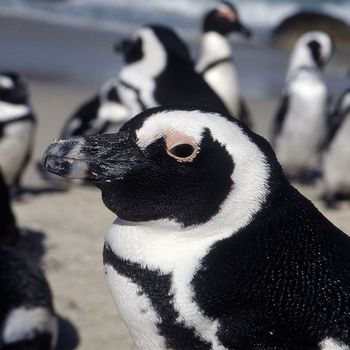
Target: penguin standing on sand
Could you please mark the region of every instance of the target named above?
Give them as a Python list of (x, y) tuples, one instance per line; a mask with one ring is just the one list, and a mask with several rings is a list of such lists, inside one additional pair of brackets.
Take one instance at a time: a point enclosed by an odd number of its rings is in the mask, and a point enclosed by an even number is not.
[(116, 78), (112, 78), (103, 85), (99, 93), (95, 95), (81, 105), (68, 120), (64, 126), (60, 136), (65, 137), (81, 135), (91, 135), (106, 132), (111, 125), (121, 125), (127, 121), (130, 117), (129, 112), (125, 106), (121, 104), (118, 92), (118, 82)]
[(0, 174), (0, 349), (5, 350), (49, 350), (54, 349), (57, 337), (57, 322), (53, 307), (51, 293), (43, 272), (22, 253), (12, 246), (17, 242), (19, 235), (14, 216), (11, 209), (7, 188)]
[(28, 93), (26, 85), (22, 78), (18, 74), (10, 72), (0, 73), (0, 165), (6, 184), (11, 188), (11, 192), (17, 193), (19, 189), (21, 177), (25, 168), (29, 161), (32, 149), (36, 122), (28, 97)]
[(235, 119), (219, 114), (191, 109), (169, 109), (161, 107), (141, 113), (123, 126), (119, 133), (114, 134), (62, 139), (50, 145), (43, 158), (43, 162), (47, 169), (62, 176), (85, 179), (94, 182), (101, 190), (105, 205), (118, 216), (105, 238), (104, 261), (106, 277), (115, 302), (139, 349), (208, 350), (332, 350), (350, 349), (350, 238), (331, 223), (304, 197), (288, 182), (268, 142)]
[(133, 115), (151, 107), (162, 105), (175, 105), (179, 103), (183, 105), (191, 105), (219, 112), (228, 113), (225, 105), (204, 80), (202, 76), (195, 71), (194, 63), (186, 45), (174, 31), (164, 26), (156, 25), (148, 25), (140, 28), (131, 38), (122, 41), (116, 45), (116, 50), (122, 54), (126, 63), (119, 73), (119, 81), (118, 90), (121, 101)]
[(327, 88), (322, 75), (322, 68), (330, 58), (332, 54), (332, 42), (328, 34), (316, 31), (304, 34), (298, 41), (293, 51), (279, 108), (273, 122), (272, 141), (276, 154), (285, 172), (290, 178), (304, 182), (311, 182), (314, 178), (313, 173), (319, 167), (320, 155), (320, 148), (323, 143), (327, 133), (328, 104), (329, 98)]
[(325, 144), (322, 164), (323, 184), (323, 195), (322, 197), (328, 207), (336, 207), (337, 198), (344, 196), (350, 198), (350, 89), (347, 89), (342, 95), (336, 105), (335, 109), (331, 115), (330, 120), (330, 125), (327, 140)]
[(251, 127), (252, 122), (245, 103), (241, 96), (236, 68), (232, 60), (232, 51), (228, 36), (230, 33), (238, 33), (250, 38), (251, 32), (240, 22), (237, 10), (232, 4), (227, 1), (221, 1), (216, 7), (205, 15), (202, 27), (201, 45), (200, 54), (196, 63), (196, 71), (200, 73), (208, 84), (222, 100), (231, 114), (237, 117)]

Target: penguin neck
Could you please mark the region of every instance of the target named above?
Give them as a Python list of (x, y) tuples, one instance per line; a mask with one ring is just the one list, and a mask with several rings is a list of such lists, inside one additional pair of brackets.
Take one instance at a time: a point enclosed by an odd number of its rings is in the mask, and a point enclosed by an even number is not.
[(287, 75), (287, 79), (285, 80), (289, 81), (291, 78), (295, 73), (295, 72), (301, 68), (305, 68), (319, 72), (320, 72), (320, 70), (318, 66), (315, 62), (311, 55), (310, 50), (309, 50), (305, 47), (300, 47), (293, 52), (290, 62)]
[(144, 40), (143, 53), (143, 57), (139, 60), (135, 62), (128, 64), (121, 70), (120, 75), (120, 80), (132, 85), (132, 86), (137, 87), (142, 84), (146, 81), (154, 79), (157, 76), (164, 70), (167, 64), (167, 53), (165, 49), (161, 44), (161, 43), (148, 33), (144, 34), (147, 36), (148, 40)]
[(224, 36), (214, 31), (210, 31), (208, 32), (204, 32), (201, 39), (201, 46), (199, 58), (197, 64), (197, 71), (201, 71), (207, 66), (216, 61), (224, 59), (231, 58), (232, 50), (229, 42), (226, 36)]
[(26, 115), (30, 113), (30, 107), (27, 105), (21, 105), (23, 104), (18, 105), (9, 103), (8, 102), (0, 101), (0, 124), (19, 119)]

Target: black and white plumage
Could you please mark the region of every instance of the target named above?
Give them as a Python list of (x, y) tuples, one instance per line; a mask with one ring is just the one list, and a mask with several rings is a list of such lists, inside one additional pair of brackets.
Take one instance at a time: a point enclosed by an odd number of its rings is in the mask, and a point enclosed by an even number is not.
[(52, 303), (52, 296), (47, 282), (41, 270), (22, 253), (18, 251), (14, 245), (18, 239), (19, 235), (14, 216), (11, 209), (7, 187), (0, 176), (0, 349), (7, 350), (50, 350), (54, 348), (57, 336), (57, 322)]
[(134, 115), (148, 108), (163, 105), (191, 105), (221, 112), (227, 112), (225, 105), (204, 80), (202, 76), (195, 71), (194, 63), (186, 45), (178, 35), (168, 27), (157, 25), (142, 26), (132, 37), (116, 45), (116, 50), (122, 53), (126, 63), (120, 71), (118, 77), (119, 81), (118, 90), (121, 101), (130, 111)]
[(277, 156), (285, 172), (291, 179), (307, 180), (314, 169), (319, 167), (320, 149), (326, 137), (329, 106), (329, 98), (327, 88), (322, 75), (322, 68), (330, 58), (332, 54), (332, 42), (328, 34), (316, 31), (303, 34), (296, 44), (292, 54), (281, 101), (273, 123), (272, 141)]
[(251, 118), (247, 109), (246, 104), (241, 95), (236, 67), (232, 59), (232, 49), (228, 37), (231, 33), (238, 33), (250, 38), (251, 32), (241, 22), (236, 8), (229, 1), (221, 1), (214, 9), (205, 14), (202, 26), (201, 42), (200, 53), (196, 63), (196, 71), (200, 73), (208, 84), (222, 100), (230, 113), (238, 118), (250, 126), (252, 125)]
[(331, 113), (327, 139), (325, 143), (322, 163), (323, 185), (323, 198), (328, 207), (335, 206), (338, 197), (344, 196), (350, 198), (350, 89), (347, 89), (341, 96), (338, 101), (333, 112)]
[(16, 191), (19, 187), (22, 174), (30, 158), (34, 139), (35, 125), (35, 117), (29, 101), (28, 93), (26, 84), (18, 74), (10, 72), (2, 72), (0, 75), (0, 165), (6, 184)]
[(11, 245), (15, 244), (18, 240), (20, 235), (16, 225), (16, 220), (11, 208), (10, 197), (8, 189), (0, 169), (0, 245), (2, 244)]
[(4, 350), (49, 350), (54, 349), (57, 338), (57, 322), (52, 303), (52, 298), (49, 286), (41, 270), (22, 253), (13, 248), (0, 245), (0, 321), (1, 327), (0, 344), (0, 348)]
[(118, 92), (118, 79), (112, 78), (103, 85), (99, 93), (93, 96), (79, 107), (69, 119), (64, 126), (62, 131), (60, 137), (65, 137), (81, 135), (91, 135), (106, 132), (108, 128), (112, 125), (120, 126), (130, 118), (129, 112), (125, 106), (121, 104)]
[(115, 302), (139, 349), (212, 350), (301, 350), (333, 350), (350, 349), (350, 238), (332, 224), (288, 182), (268, 142), (236, 120), (215, 113), (186, 109), (177, 110), (157, 108), (142, 113), (124, 125), (119, 133), (114, 134), (64, 139), (52, 144), (42, 159), (47, 169), (62, 176), (87, 179), (96, 183), (101, 190), (104, 204), (118, 216), (107, 234), (104, 251), (105, 274)]

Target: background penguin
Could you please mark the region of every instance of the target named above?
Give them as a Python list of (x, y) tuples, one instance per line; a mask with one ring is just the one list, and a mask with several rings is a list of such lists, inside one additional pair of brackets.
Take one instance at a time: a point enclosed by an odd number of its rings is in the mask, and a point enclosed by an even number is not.
[(1, 327), (0, 348), (4, 350), (16, 349), (21, 350), (47, 350), (54, 349), (57, 337), (57, 322), (53, 307), (51, 293), (47, 282), (41, 270), (23, 254), (12, 248), (0, 244), (0, 323)]
[(230, 43), (227, 36), (232, 33), (239, 33), (250, 38), (251, 32), (240, 21), (236, 8), (230, 3), (226, 1), (222, 1), (212, 10), (205, 15), (202, 27), (201, 46), (200, 54), (196, 63), (196, 71), (203, 75), (204, 79), (221, 99), (231, 114), (237, 117), (250, 126), (253, 125), (245, 103), (241, 96), (236, 68), (232, 60), (232, 52)]
[(18, 193), (21, 177), (25, 168), (29, 161), (33, 144), (35, 125), (35, 118), (28, 97), (28, 93), (26, 85), (22, 78), (18, 74), (10, 72), (0, 73), (0, 165), (6, 183), (11, 189), (12, 193)]
[(118, 92), (118, 79), (112, 78), (105, 83), (98, 94), (92, 97), (78, 108), (64, 126), (60, 136), (65, 137), (80, 135), (91, 135), (106, 132), (109, 127), (113, 124), (119, 126), (129, 119), (129, 113), (126, 107), (121, 104)]
[(0, 176), (0, 349), (5, 350), (48, 350), (53, 349), (57, 338), (57, 322), (53, 307), (51, 293), (47, 282), (41, 270), (22, 253), (13, 246), (19, 238), (19, 234), (16, 225), (14, 216), (11, 210), (7, 188)]
[(292, 179), (307, 182), (313, 179), (312, 173), (319, 165), (320, 148), (326, 136), (327, 131), (328, 103), (329, 98), (326, 85), (323, 79), (321, 70), (332, 54), (332, 43), (330, 38), (326, 33), (314, 31), (304, 34), (298, 41), (293, 51), (279, 108), (273, 122), (272, 142), (277, 156), (286, 174)]
[(240, 350), (282, 350), (350, 349), (350, 238), (329, 222), (311, 203), (289, 184), (268, 142), (248, 129), (244, 124), (226, 116), (197, 110), (156, 108), (142, 113), (124, 125), (117, 134), (71, 138), (60, 140), (50, 146), (43, 157), (43, 161), (48, 170), (63, 176), (87, 179), (96, 183), (101, 190), (105, 205), (118, 216), (106, 237), (104, 252), (105, 272), (114, 300), (138, 347), (145, 350), (163, 349)]
[(175, 105), (179, 102), (184, 105), (192, 105), (220, 112), (228, 113), (225, 105), (204, 80), (202, 76), (196, 72), (190, 54), (186, 45), (174, 31), (164, 26), (156, 25), (149, 25), (140, 28), (132, 37), (116, 45), (116, 50), (123, 54), (126, 65), (120, 70), (118, 90), (121, 101), (130, 111), (132, 116), (148, 108), (160, 105)]
[(325, 144), (322, 166), (323, 180), (323, 199), (328, 207), (335, 207), (337, 198), (343, 196), (350, 197), (350, 89), (347, 89), (339, 99), (333, 112), (330, 118), (329, 134)]
[(3, 244), (12, 245), (18, 241), (20, 235), (18, 230), (16, 226), (16, 222), (15, 218), (11, 209), (10, 200), (8, 189), (5, 183), (2, 175), (0, 170), (0, 229), (0, 245)]

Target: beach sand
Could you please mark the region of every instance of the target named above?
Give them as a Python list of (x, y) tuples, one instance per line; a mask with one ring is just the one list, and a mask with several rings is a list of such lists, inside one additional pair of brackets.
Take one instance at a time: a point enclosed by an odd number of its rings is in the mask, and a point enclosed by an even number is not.
[[(104, 236), (115, 217), (103, 205), (99, 191), (93, 187), (83, 186), (71, 186), (68, 191), (57, 191), (39, 178), (35, 169), (35, 162), (40, 159), (46, 147), (59, 133), (66, 119), (80, 103), (94, 92), (99, 86), (95, 80), (90, 84), (79, 84), (70, 80), (62, 73), (65, 79), (59, 79), (52, 76), (46, 77), (31, 73), (30, 69), (23, 64), (23, 71), (27, 74), (34, 108), (38, 117), (38, 126), (33, 159), (25, 175), (24, 184), (28, 191), (22, 201), (13, 204), (19, 227), (27, 231), (26, 238), (33, 246), (33, 250), (41, 256), (42, 265), (48, 278), (53, 292), (56, 311), (62, 319), (62, 330), (58, 349), (82, 349), (87, 350), (108, 349), (128, 350), (133, 349), (132, 341), (113, 304), (110, 293), (106, 286), (102, 266), (102, 251)], [(247, 102), (254, 117), (257, 131), (266, 136), (268, 132), (270, 119), (276, 107), (277, 94), (269, 96), (251, 96), (247, 95)], [(344, 202), (337, 211), (325, 211), (318, 200), (319, 187), (301, 187), (301, 191), (317, 205), (331, 221), (346, 232), (350, 233), (350, 206)], [(6, 61), (0, 62), (1, 68), (11, 68), (8, 56)], [(251, 75), (245, 83), (245, 91), (249, 90), (249, 84), (255, 83)], [(103, 71), (101, 82), (106, 78), (103, 74), (112, 69), (108, 68)], [(1, 32), (8, 39), (13, 34)], [(60, 57), (64, 57), (64, 53), (60, 52)], [(277, 67), (281, 72), (284, 67)], [(263, 81), (257, 79), (262, 86)], [(23, 42), (23, 36), (18, 43)]]

